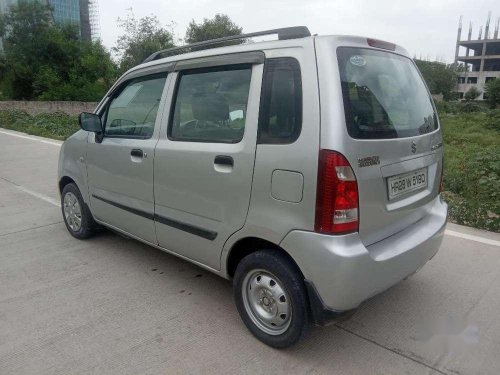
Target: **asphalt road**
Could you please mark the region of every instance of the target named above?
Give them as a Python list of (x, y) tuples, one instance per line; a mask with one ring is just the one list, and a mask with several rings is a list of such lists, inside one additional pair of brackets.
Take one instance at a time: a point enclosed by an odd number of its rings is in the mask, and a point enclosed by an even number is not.
[(158, 250), (107, 232), (87, 241), (74, 240), (67, 232), (61, 218), (56, 187), (56, 171), (59, 143), (0, 130), (0, 374), (74, 374), (267, 373), (376, 374), (500, 374), (500, 235), (449, 225), (441, 251), (420, 272), (388, 291), (365, 303), (350, 321), (324, 328), (314, 328), (303, 342), (290, 349), (278, 351), (261, 344), (248, 333), (233, 306), (230, 283), (197, 267)]

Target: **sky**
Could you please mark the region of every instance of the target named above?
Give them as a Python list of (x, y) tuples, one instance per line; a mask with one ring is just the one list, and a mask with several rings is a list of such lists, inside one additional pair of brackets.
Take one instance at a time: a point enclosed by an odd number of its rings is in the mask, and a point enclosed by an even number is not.
[(137, 18), (152, 15), (156, 15), (164, 26), (174, 21), (176, 37), (183, 38), (190, 20), (200, 22), (205, 18), (211, 18), (217, 13), (226, 14), (246, 32), (251, 32), (282, 27), (302, 25), (307, 26), (312, 34), (328, 35), (341, 34), (367, 36), (393, 42), (406, 48), (412, 56), (425, 59), (453, 62), (459, 17), (463, 15), (463, 24), (462, 39), (466, 38), (470, 21), (473, 25), (473, 38), (477, 38), (480, 25), (485, 25), (488, 11), (492, 11), (491, 34), (496, 20), (500, 15), (500, 0), (373, 0), (344, 0), (340, 1), (312, 0), (157, 0), (99, 0), (101, 38), (105, 46), (109, 48), (113, 47), (122, 31), (117, 25), (117, 17), (124, 18), (131, 9)]

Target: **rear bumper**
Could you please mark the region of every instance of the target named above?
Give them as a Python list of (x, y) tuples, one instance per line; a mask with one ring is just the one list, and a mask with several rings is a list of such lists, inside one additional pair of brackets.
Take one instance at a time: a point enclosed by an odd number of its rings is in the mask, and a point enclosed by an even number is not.
[(294, 259), (302, 271), (308, 283), (313, 285), (323, 309), (333, 316), (356, 308), (363, 301), (389, 288), (418, 270), (437, 253), (442, 241), (447, 217), (447, 205), (438, 196), (428, 215), (406, 229), (375, 244), (365, 247), (357, 233), (343, 236), (332, 236), (302, 231), (291, 231), (280, 244)]

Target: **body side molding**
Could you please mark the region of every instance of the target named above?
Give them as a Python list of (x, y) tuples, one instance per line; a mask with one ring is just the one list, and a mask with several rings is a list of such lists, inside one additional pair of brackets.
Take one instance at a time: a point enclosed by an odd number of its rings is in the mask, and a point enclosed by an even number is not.
[(101, 197), (94, 194), (92, 194), (92, 197), (108, 204), (112, 205), (116, 207), (148, 219), (153, 220), (165, 225), (178, 229), (203, 238), (213, 241), (217, 236), (217, 232), (212, 231), (175, 220), (158, 215), (153, 213), (147, 212), (130, 207)]

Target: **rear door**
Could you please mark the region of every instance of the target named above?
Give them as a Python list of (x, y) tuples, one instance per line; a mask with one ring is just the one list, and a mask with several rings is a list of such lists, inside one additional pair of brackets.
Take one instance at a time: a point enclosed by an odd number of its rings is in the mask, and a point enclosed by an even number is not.
[(359, 233), (364, 244), (369, 245), (393, 234), (416, 222), (429, 212), (438, 193), (442, 167), (442, 139), (437, 116), (429, 93), (413, 61), (399, 52), (370, 48), (366, 39), (351, 46), (336, 45), (332, 52), (333, 61), (318, 60), (326, 74), (326, 63), (334, 65), (329, 74), (338, 81), (325, 90), (338, 90), (337, 103), (342, 114), (337, 122), (332, 121), (331, 115), (325, 116), (329, 119), (322, 127), (337, 127), (322, 133), (322, 147), (336, 149), (344, 154), (353, 168), (358, 182), (360, 219)]
[(248, 210), (254, 166), (257, 131), (258, 109), (263, 67), (263, 63), (238, 63), (222, 67), (219, 60), (218, 65), (177, 71), (172, 78), (176, 83), (170, 94), (171, 107), (165, 134), (161, 135), (155, 153), (154, 178), (156, 231), (160, 246), (215, 269), (220, 269), (220, 255), (224, 244), (228, 237), (244, 225)]

